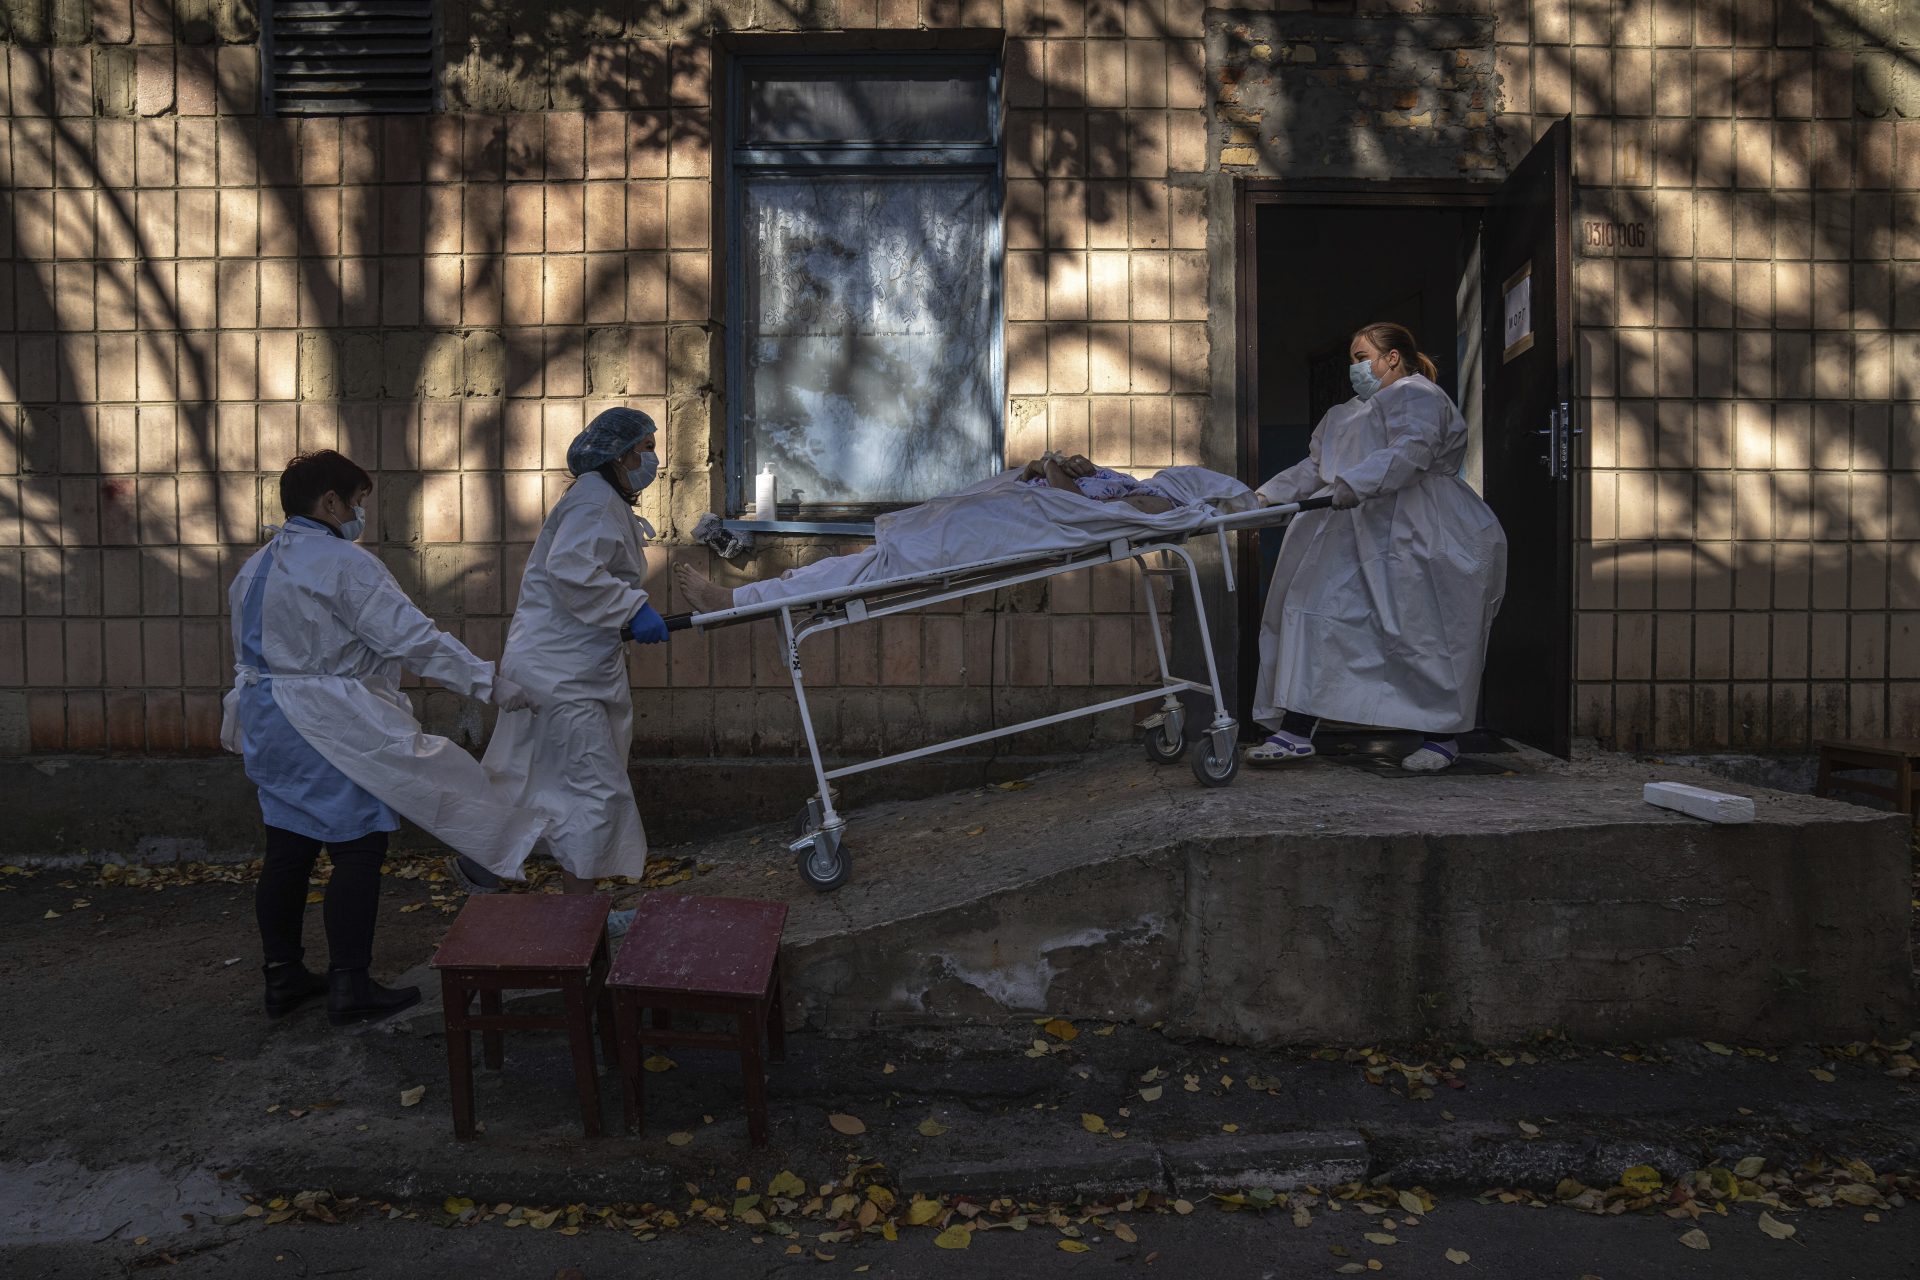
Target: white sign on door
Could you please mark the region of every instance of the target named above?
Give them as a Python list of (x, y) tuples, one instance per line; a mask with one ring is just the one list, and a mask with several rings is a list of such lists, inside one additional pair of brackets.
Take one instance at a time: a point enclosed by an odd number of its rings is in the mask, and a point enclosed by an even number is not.
[(1533, 342), (1533, 329), (1531, 311), (1531, 263), (1529, 262), (1506, 281), (1503, 292), (1503, 363), (1509, 361), (1530, 348)]

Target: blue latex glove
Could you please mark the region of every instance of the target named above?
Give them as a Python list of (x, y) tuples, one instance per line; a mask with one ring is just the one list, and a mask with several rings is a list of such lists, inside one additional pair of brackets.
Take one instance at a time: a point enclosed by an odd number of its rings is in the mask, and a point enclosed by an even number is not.
[(631, 620), (623, 628), (623, 638), (644, 644), (664, 643), (670, 638), (665, 619), (648, 603), (643, 603)]

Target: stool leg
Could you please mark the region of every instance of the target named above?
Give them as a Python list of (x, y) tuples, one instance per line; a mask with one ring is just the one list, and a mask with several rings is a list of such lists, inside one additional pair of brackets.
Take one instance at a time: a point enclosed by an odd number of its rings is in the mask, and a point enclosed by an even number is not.
[(472, 994), (451, 971), (442, 971), (443, 1008), (446, 1030), (450, 1098), (456, 1139), (467, 1140), (475, 1137), (475, 1126), (471, 1050), (471, 1034), (466, 1024)]
[(588, 1001), (584, 975), (572, 979), (564, 990), (569, 1037), (585, 1135), (592, 1139), (601, 1135), (601, 1120), (597, 1073), (594, 1057), (590, 1007)]
[(753, 1007), (737, 1015), (739, 1026), (739, 1049), (741, 1056), (749, 1137), (753, 1146), (765, 1146), (768, 1140), (768, 1122), (765, 1067), (760, 1043), (763, 1028), (766, 1022), (765, 1004), (757, 1001)]
[(643, 1069), (640, 1064), (639, 1005), (630, 997), (614, 996), (613, 1011), (619, 1045), (616, 1067), (620, 1078), (626, 1131), (637, 1134), (644, 1130), (643, 1099)]
[(766, 1026), (770, 1062), (781, 1063), (785, 1061), (784, 1008), (784, 993), (779, 971), (776, 967), (770, 990)]
[[(495, 1030), (482, 1030), (483, 1063), (486, 1067), (493, 1070), (500, 1070), (503, 1064), (503, 1031)], [(481, 990), (479, 999), (482, 1016), (497, 1017), (503, 1013), (503, 998), (500, 990)]]
[(615, 1015), (615, 1006), (610, 990), (602, 985), (596, 1001), (596, 1012), (602, 1052), (608, 1065), (614, 1065), (621, 1061)]

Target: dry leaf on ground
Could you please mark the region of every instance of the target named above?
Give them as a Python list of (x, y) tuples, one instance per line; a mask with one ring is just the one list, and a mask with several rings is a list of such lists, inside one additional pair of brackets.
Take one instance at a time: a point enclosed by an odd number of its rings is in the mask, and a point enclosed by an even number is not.
[(1444, 1255), (1449, 1262), (1456, 1265), (1464, 1264), (1470, 1260), (1470, 1254), (1465, 1251), (1456, 1249), (1447, 1249)]
[(1685, 1233), (1679, 1237), (1679, 1243), (1691, 1249), (1704, 1251), (1710, 1249), (1710, 1240), (1704, 1231), (1696, 1228)]
[(402, 1090), (399, 1096), (400, 1105), (404, 1107), (411, 1107), (420, 1103), (424, 1096), (426, 1086), (422, 1085)]
[(842, 1113), (831, 1113), (828, 1117), (829, 1124), (836, 1131), (844, 1135), (855, 1136), (866, 1133), (866, 1125), (857, 1117)]
[(1772, 1238), (1779, 1240), (1787, 1239), (1796, 1233), (1796, 1227), (1773, 1218), (1771, 1214), (1763, 1211), (1758, 1218), (1759, 1229)]

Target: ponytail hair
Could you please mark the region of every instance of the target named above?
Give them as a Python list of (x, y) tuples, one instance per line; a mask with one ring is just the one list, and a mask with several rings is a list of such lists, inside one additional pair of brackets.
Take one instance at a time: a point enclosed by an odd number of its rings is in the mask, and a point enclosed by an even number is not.
[(1431, 381), (1437, 381), (1437, 369), (1433, 361), (1421, 351), (1411, 331), (1402, 325), (1390, 322), (1375, 322), (1363, 326), (1355, 332), (1354, 337), (1364, 338), (1382, 354), (1392, 351), (1397, 351), (1411, 371), (1419, 373)]

